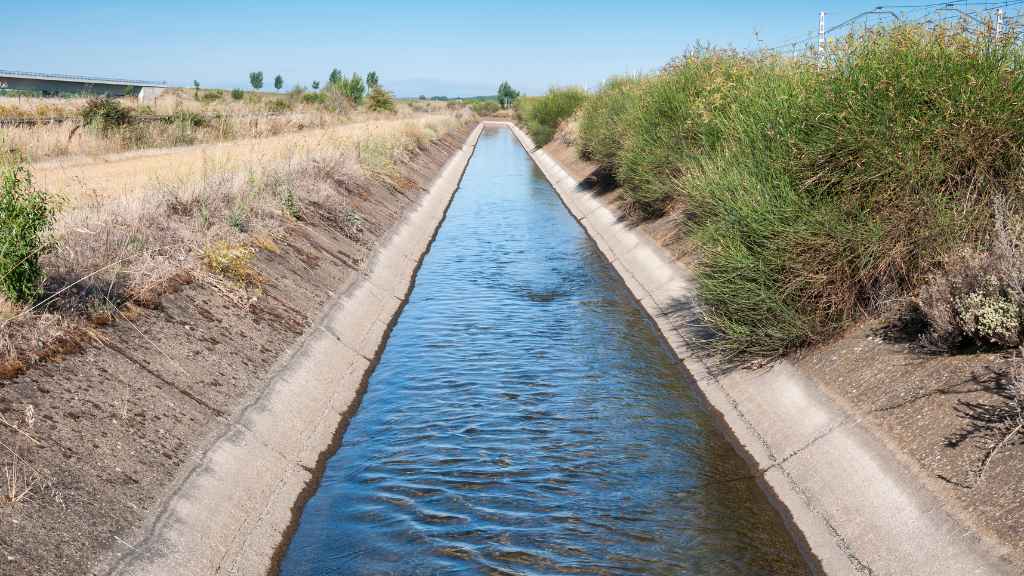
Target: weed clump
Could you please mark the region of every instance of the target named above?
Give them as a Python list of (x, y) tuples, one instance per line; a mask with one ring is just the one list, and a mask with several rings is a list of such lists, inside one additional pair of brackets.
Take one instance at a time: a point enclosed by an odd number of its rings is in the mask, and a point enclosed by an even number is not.
[(367, 103), (368, 109), (375, 112), (393, 112), (395, 109), (395, 104), (393, 96), (385, 89), (378, 85), (373, 87), (370, 92)]
[(130, 124), (132, 120), (132, 112), (128, 107), (116, 100), (104, 97), (91, 98), (79, 112), (84, 125), (91, 126), (105, 134), (115, 129), (124, 127)]
[(253, 268), (252, 263), (256, 253), (255, 249), (249, 246), (220, 241), (207, 246), (203, 252), (202, 258), (205, 265), (211, 272), (230, 279), (244, 285), (258, 285), (262, 281), (258, 272)]
[(39, 259), (50, 246), (48, 235), (53, 219), (53, 211), (48, 195), (32, 186), (30, 173), (22, 164), (0, 168), (0, 291), (13, 302), (24, 303), (32, 302), (38, 297), (44, 275)]

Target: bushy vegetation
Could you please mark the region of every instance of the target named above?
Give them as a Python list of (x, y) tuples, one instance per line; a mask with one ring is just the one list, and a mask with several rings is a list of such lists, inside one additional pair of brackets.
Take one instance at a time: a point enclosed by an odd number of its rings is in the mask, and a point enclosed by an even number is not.
[[(738, 354), (771, 356), (829, 337), (882, 302), (914, 293), (946, 259), (964, 249), (990, 251), (994, 239), (993, 201), (1004, 197), (1009, 213), (1019, 212), (1024, 161), (1024, 115), (1022, 50), (1015, 45), (946, 28), (901, 25), (856, 32), (835, 45), (829, 65), (819, 71), (813, 62), (723, 51), (696, 50), (649, 77), (611, 80), (582, 107), (579, 151), (611, 169), (638, 217), (675, 212), (698, 253), (697, 279), (707, 321), (718, 333), (717, 346)], [(1007, 292), (986, 281), (949, 295), (964, 330), (984, 339), (1002, 330), (1016, 316), (993, 295)]]
[(106, 133), (117, 128), (126, 126), (132, 121), (132, 110), (117, 100), (103, 97), (91, 98), (80, 111), (83, 124), (95, 128), (101, 132)]
[(487, 116), (495, 114), (502, 108), (497, 101), (491, 100), (477, 100), (470, 102), (469, 106), (475, 113), (481, 116)]
[(377, 112), (392, 112), (396, 109), (394, 99), (390, 92), (378, 85), (374, 85), (368, 98), (367, 106), (369, 110)]
[(244, 92), (240, 89), (231, 89), (231, 98), (234, 100), (239, 101), (244, 98)]
[(579, 88), (571, 87), (567, 88), (552, 88), (542, 97), (521, 97), (516, 100), (517, 113), (525, 126), (531, 137), (538, 146), (542, 146), (551, 141), (561, 122), (573, 115), (576, 111), (587, 98), (586, 92)]
[(48, 232), (51, 226), (53, 215), (51, 205), (45, 193), (33, 187), (28, 170), (18, 163), (0, 168), (0, 292), (13, 302), (30, 303), (38, 296), (44, 275), (39, 262), (49, 245)]

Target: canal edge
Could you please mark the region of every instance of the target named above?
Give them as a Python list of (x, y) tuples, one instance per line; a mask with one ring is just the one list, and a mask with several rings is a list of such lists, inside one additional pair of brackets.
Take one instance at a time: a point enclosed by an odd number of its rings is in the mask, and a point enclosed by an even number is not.
[(173, 491), (144, 527), (141, 540), (108, 568), (93, 573), (123, 576), (147, 576), (275, 573), (306, 501), (315, 491), (328, 458), (335, 451), (350, 417), (354, 414), (383, 345), (414, 284), (415, 275), (445, 217), (481, 135), (484, 124), (478, 123), (441, 169), (425, 196), (409, 211), (358, 281), (326, 304), (320, 317), (276, 364), (262, 393), (239, 413), (196, 459), (194, 465), (182, 474)]
[(999, 558), (999, 551), (959, 524), (901, 458), (858, 422), (859, 418), (826, 397), (813, 381), (786, 360), (759, 370), (736, 369), (716, 375), (679, 328), (694, 319), (695, 303), (692, 275), (643, 233), (636, 232), (575, 180), (559, 163), (533, 144), (532, 139), (512, 122), (487, 121), (511, 129), (566, 206), (621, 277), (695, 381), (696, 387), (731, 442), (751, 465), (758, 482), (782, 516), (814, 572), (829, 574), (1011, 574), (1011, 568)]

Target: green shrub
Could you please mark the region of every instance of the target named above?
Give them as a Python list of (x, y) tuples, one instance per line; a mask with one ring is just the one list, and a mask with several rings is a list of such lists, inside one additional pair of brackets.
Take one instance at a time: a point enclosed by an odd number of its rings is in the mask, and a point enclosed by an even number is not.
[(554, 136), (560, 123), (574, 114), (587, 98), (587, 94), (581, 89), (573, 87), (567, 88), (551, 88), (545, 96), (530, 98), (522, 97), (516, 100), (517, 111), (528, 132), (536, 145), (543, 146), (550, 142)]
[(500, 104), (496, 101), (492, 100), (481, 100), (477, 101), (470, 102), (470, 108), (477, 114), (481, 116), (488, 116), (496, 114), (501, 108)]
[(24, 166), (16, 165), (0, 169), (0, 290), (12, 301), (24, 303), (31, 302), (38, 297), (44, 275), (40, 263), (40, 257), (49, 247), (48, 233), (52, 223), (52, 208), (46, 194), (32, 187), (30, 174)]
[(167, 117), (167, 121), (171, 123), (190, 128), (197, 128), (204, 127), (210, 124), (210, 118), (199, 112), (181, 109), (176, 111)]
[(610, 169), (614, 169), (625, 131), (623, 123), (628, 114), (636, 108), (640, 84), (640, 77), (616, 77), (608, 80), (602, 86), (582, 107), (580, 117), (579, 128), (578, 152), (586, 159), (593, 160)]
[(302, 98), (303, 102), (310, 104), (316, 104), (324, 102), (324, 96), (320, 93), (303, 93)]
[(244, 91), (236, 88), (231, 90), (231, 98), (234, 100), (239, 101), (244, 98)]
[(373, 87), (368, 98), (367, 105), (369, 110), (379, 112), (393, 112), (395, 109), (395, 104), (393, 96), (381, 86), (378, 85)]
[(89, 100), (81, 110), (80, 115), (85, 125), (94, 127), (106, 134), (114, 129), (126, 126), (132, 122), (132, 113), (130, 109), (118, 101), (110, 98), (102, 97), (97, 97)]
[(267, 102), (267, 110), (272, 113), (281, 113), (289, 111), (293, 108), (293, 104), (289, 100), (282, 98), (276, 98)]
[[(964, 246), (988, 248), (993, 240), (993, 197), (1004, 196), (1011, 213), (1021, 211), (1024, 168), (1024, 51), (1012, 42), (996, 43), (988, 36), (913, 25), (862, 30), (835, 45), (829, 66), (820, 71), (812, 62), (707, 50), (692, 52), (654, 75), (636, 80), (612, 80), (584, 105), (580, 119), (580, 152), (612, 169), (626, 199), (640, 216), (654, 216), (674, 207), (697, 252), (696, 277), (707, 323), (719, 333), (715, 345), (735, 354), (770, 356), (830, 337), (882, 302), (913, 293), (945, 257)], [(960, 289), (943, 301), (958, 330), (980, 340), (1012, 342), (1007, 326), (1014, 320), (1004, 293)]]
[(200, 98), (202, 102), (212, 102), (221, 100), (223, 96), (223, 90), (215, 89), (202, 93), (201, 98)]

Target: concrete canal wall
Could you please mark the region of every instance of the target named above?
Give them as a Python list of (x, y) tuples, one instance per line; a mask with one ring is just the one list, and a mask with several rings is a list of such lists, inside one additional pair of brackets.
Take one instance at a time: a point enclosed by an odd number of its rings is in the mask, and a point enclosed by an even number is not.
[(601, 200), (578, 186), (578, 182), (516, 126), (505, 123), (519, 139), (572, 212), (625, 281), (690, 373), (710, 407), (719, 415), (725, 429), (752, 464), (761, 483), (780, 509), (812, 565), (825, 574), (959, 575), (1008, 574), (1013, 572), (989, 545), (959, 525), (904, 462), (858, 422), (857, 418), (825, 396), (816, 384), (785, 360), (761, 370), (735, 369), (723, 372), (709, 370), (710, 364), (696, 354), (683, 327), (692, 326), (696, 316), (695, 292), (691, 275), (660, 246), (619, 219)]
[(448, 162), (427, 195), (377, 254), (365, 277), (327, 306), (321, 318), (287, 357), (281, 360), (266, 390), (226, 430), (185, 477), (149, 527), (142, 540), (109, 573), (128, 576), (207, 576), (217, 574), (254, 575), (268, 573), (306, 495), (314, 489), (323, 461), (335, 445), (348, 417), (353, 411), (390, 326), (407, 297), (417, 267), (436, 233), (478, 140), (482, 126), (476, 126), (461, 149)]

